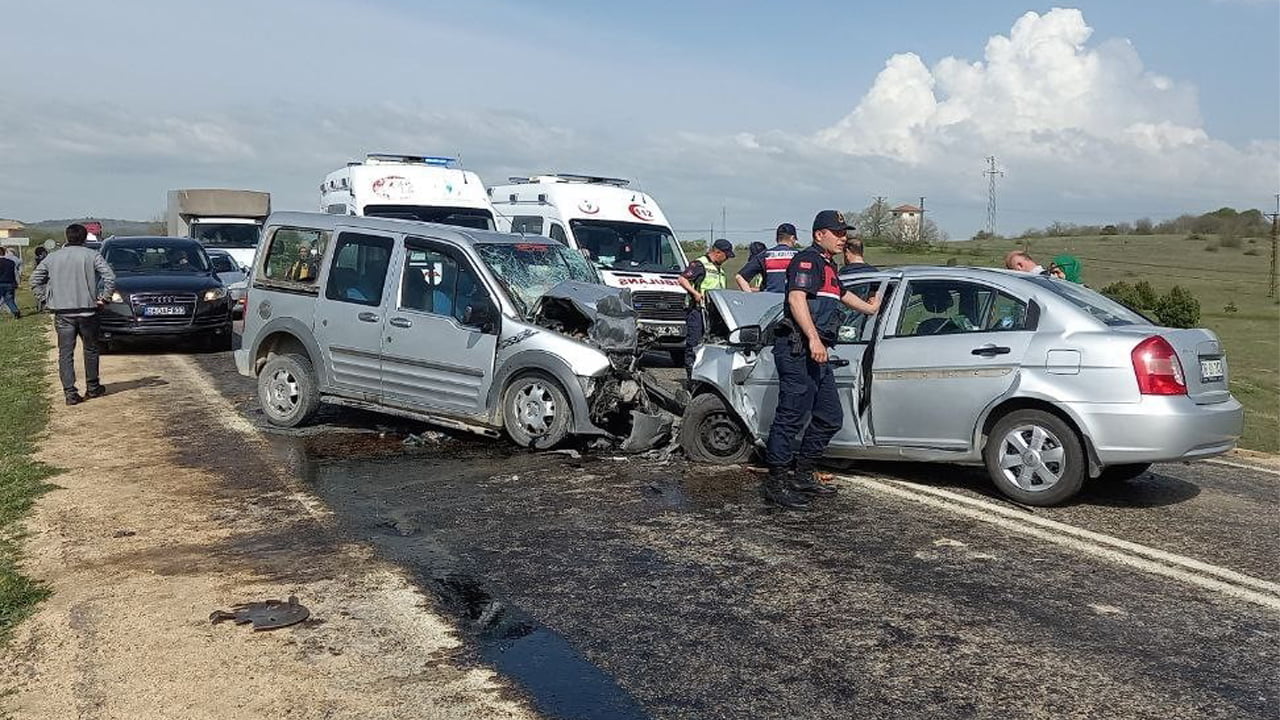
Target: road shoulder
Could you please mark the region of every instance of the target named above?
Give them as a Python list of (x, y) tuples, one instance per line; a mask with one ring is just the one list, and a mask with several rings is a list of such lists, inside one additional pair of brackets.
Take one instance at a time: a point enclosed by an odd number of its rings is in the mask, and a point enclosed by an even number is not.
[[(24, 718), (171, 717), (196, 718), (329, 718), (333, 717), (530, 718), (528, 707), (489, 670), (466, 666), (455, 632), (402, 572), (337, 533), (320, 508), (278, 466), (262, 440), (200, 377), (200, 371), (180, 355), (105, 356), (102, 370), (110, 395), (71, 409), (56, 403), (39, 460), (65, 469), (56, 489), (38, 501), (27, 523), (24, 571), (47, 584), (54, 594), (16, 633), (0, 667), (0, 687), (13, 693), (0, 701), (0, 709)], [(210, 623), (209, 612), (241, 603), (293, 594), (311, 609), (311, 621), (273, 632), (253, 632), (250, 627)]]

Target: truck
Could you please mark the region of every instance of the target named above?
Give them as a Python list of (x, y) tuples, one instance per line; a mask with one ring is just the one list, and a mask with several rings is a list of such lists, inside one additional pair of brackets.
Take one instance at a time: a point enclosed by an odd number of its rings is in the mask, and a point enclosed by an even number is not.
[(168, 192), (167, 232), (170, 237), (192, 237), (206, 247), (224, 249), (243, 267), (252, 266), (263, 225), (271, 210), (270, 193), (260, 191), (229, 189), (175, 189)]
[(631, 188), (627, 179), (594, 175), (562, 173), (509, 178), (509, 184), (490, 188), (495, 208), (510, 224), (510, 232), (547, 237), (580, 251), (597, 267), (606, 285), (630, 289), (641, 330), (654, 339), (653, 346), (668, 350), (677, 362), (683, 362), (688, 297), (676, 279), (688, 262), (659, 204), (645, 192)]
[(462, 169), (457, 158), (452, 157), (385, 153), (369, 153), (363, 161), (354, 161), (328, 174), (321, 183), (320, 209), (323, 213), (413, 220), (486, 230), (504, 230), (508, 228), (499, 219), (484, 185), (476, 173)]

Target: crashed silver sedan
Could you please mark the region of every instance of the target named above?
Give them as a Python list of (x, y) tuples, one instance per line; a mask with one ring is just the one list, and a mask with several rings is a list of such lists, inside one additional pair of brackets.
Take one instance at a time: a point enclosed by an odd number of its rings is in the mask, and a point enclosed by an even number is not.
[(648, 449), (668, 431), (673, 417), (660, 406), (681, 407), (636, 365), (643, 345), (628, 291), (604, 287), (581, 254), (553, 241), (410, 221), (307, 213), (276, 213), (269, 217), (250, 278), (242, 347), (234, 354), (240, 373), (257, 378), (259, 400), (268, 421), (288, 428), (306, 422), (323, 402), (359, 407), (493, 436), (504, 430), (518, 445), (546, 449), (573, 435), (615, 437), (629, 450)]
[[(922, 461), (983, 465), (1000, 492), (1027, 505), (1053, 505), (1075, 496), (1087, 478), (1126, 479), (1142, 474), (1152, 463), (1205, 458), (1231, 451), (1241, 434), (1244, 410), (1228, 391), (1228, 364), (1220, 340), (1208, 329), (1168, 329), (1085, 287), (1053, 278), (988, 269), (945, 267), (910, 267), (861, 275), (848, 288), (865, 298), (878, 291), (884, 299), (880, 315), (847, 314), (832, 353), (849, 364), (835, 369), (845, 424), (828, 449), (829, 458)], [(767, 437), (779, 391), (770, 338), (782, 312), (782, 295), (713, 290), (706, 345), (700, 349), (693, 371), (692, 400), (684, 416), (680, 442), (691, 459), (714, 463), (744, 462)]]

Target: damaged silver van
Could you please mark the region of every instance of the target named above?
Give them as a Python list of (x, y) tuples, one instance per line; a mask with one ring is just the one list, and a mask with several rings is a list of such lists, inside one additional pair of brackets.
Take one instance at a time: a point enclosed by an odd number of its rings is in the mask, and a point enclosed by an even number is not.
[(623, 450), (646, 450), (667, 435), (679, 402), (637, 367), (641, 344), (629, 292), (605, 287), (581, 254), (551, 240), (403, 220), (289, 212), (270, 215), (250, 278), (241, 348), (234, 353), (239, 373), (257, 378), (259, 403), (270, 423), (291, 428), (306, 422), (324, 402), (364, 408), (492, 436), (504, 430), (517, 445), (541, 449), (554, 446), (573, 434), (623, 438)]

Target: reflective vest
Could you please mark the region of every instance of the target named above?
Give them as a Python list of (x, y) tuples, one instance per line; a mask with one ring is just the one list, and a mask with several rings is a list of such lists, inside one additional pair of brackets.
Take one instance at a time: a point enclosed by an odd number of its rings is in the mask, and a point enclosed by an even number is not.
[(709, 290), (726, 288), (726, 275), (722, 268), (717, 266), (710, 260), (708, 256), (704, 255), (697, 260), (702, 264), (706, 274), (697, 288), (701, 292), (705, 292)]

